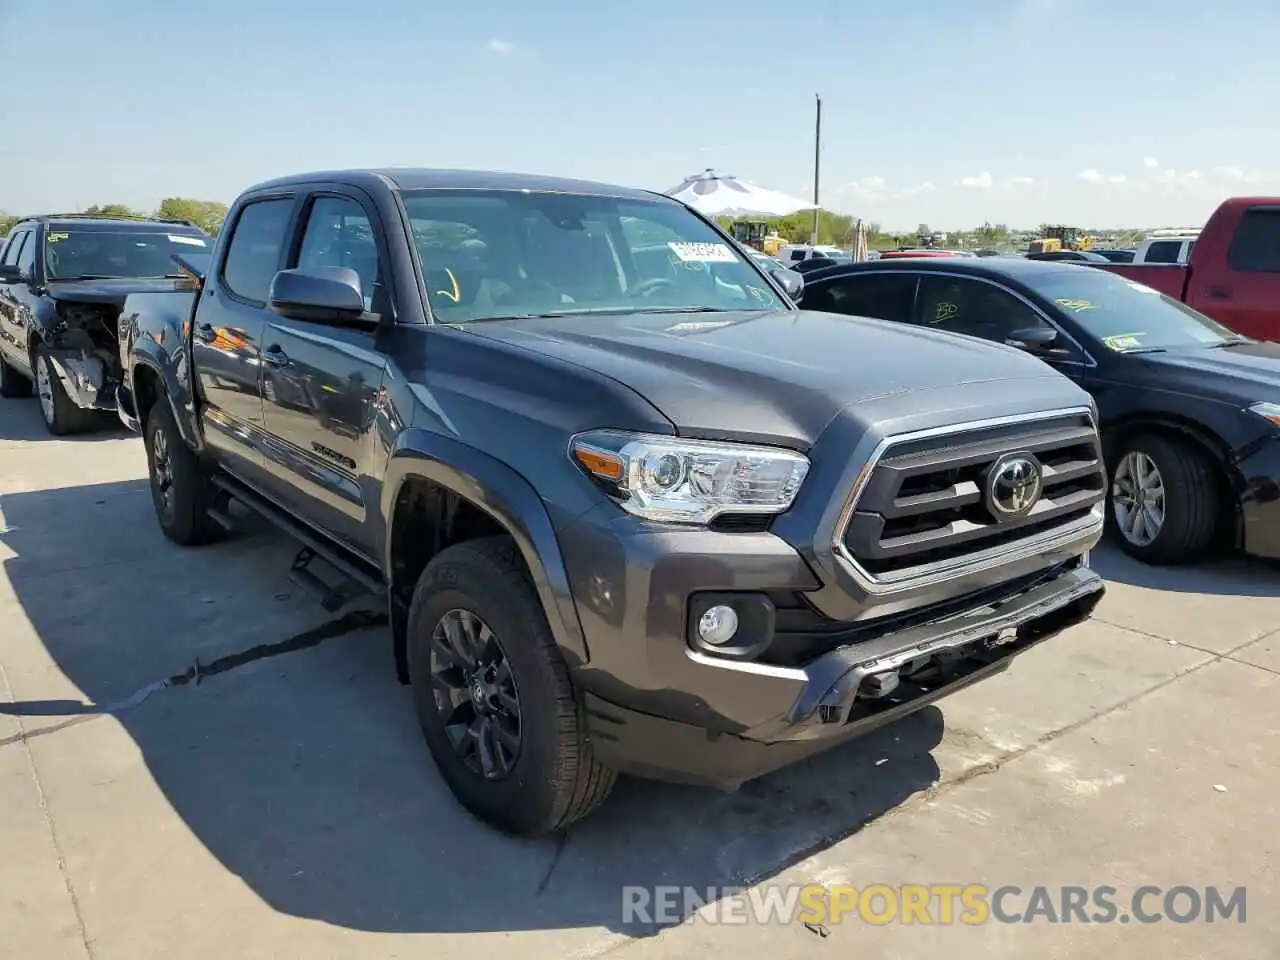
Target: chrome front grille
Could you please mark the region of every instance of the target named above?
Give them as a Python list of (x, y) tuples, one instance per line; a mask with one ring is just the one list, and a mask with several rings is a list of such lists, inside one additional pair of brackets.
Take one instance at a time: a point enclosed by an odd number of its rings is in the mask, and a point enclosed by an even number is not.
[[(1099, 438), (1088, 409), (1030, 418), (973, 424), (890, 439), (882, 443), (847, 506), (836, 548), (838, 555), (867, 585), (909, 583), (976, 563), (994, 563), (1024, 557), (1100, 528), (1106, 478)], [(992, 475), (1012, 459), (1029, 460), (1039, 468), (1040, 493), (1025, 515), (1001, 517), (992, 504)]]

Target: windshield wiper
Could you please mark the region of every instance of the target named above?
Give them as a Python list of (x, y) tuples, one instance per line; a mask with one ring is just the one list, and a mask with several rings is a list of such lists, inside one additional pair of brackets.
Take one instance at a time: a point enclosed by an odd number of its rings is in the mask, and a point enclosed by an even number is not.
[(1224, 339), (1216, 343), (1207, 346), (1211, 349), (1219, 349), (1231, 346), (1253, 343), (1252, 339), (1241, 337), (1233, 337)]
[(1166, 348), (1156, 347), (1141, 347), (1120, 351), (1125, 355), (1151, 354), (1168, 352)]

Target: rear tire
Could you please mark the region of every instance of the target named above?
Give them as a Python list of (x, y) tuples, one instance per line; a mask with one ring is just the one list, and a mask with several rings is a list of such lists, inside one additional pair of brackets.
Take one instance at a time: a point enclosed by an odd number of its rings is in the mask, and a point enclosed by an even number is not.
[(57, 436), (67, 436), (85, 432), (96, 424), (96, 411), (83, 409), (76, 405), (67, 393), (54, 367), (49, 347), (41, 342), (36, 348), (34, 355), (35, 381), (43, 419), (50, 434)]
[(143, 431), (153, 503), (161, 529), (170, 540), (184, 546), (196, 546), (219, 540), (225, 531), (207, 513), (212, 504), (212, 496), (203, 465), (179, 432), (167, 397), (162, 394), (156, 400), (146, 418)]
[(1219, 518), (1222, 514), (1221, 486), (1208, 453), (1190, 442), (1156, 433), (1141, 433), (1125, 439), (1117, 448), (1111, 470), (1107, 520), (1122, 549), (1137, 560), (1154, 565), (1188, 564), (1202, 557), (1216, 541)]
[(32, 382), (0, 357), (0, 397), (7, 398), (22, 398), (30, 396), (33, 386)]
[[(420, 726), (438, 769), (458, 801), (477, 818), (505, 832), (522, 836), (538, 836), (557, 831), (588, 814), (607, 798), (618, 774), (594, 759), (582, 707), (576, 698), (565, 662), (548, 627), (544, 612), (514, 543), (508, 537), (491, 537), (457, 544), (442, 551), (426, 567), (414, 591), (409, 613), (407, 635), (409, 675)], [(469, 747), (484, 740), (484, 729), (469, 739), (457, 735), (468, 724), (471, 732), (486, 710), (506, 728), (501, 769), (485, 776), (478, 750)], [(483, 628), (472, 635), (486, 638), (468, 648), (490, 650), (473, 658), (470, 668), (453, 665), (469, 658), (452, 655), (444, 632), (448, 623), (456, 625), (460, 617)], [(471, 701), (451, 708), (449, 697), (465, 698), (477, 675), (485, 676), (485, 666), (513, 682), (506, 694), (496, 694), (491, 708), (479, 691)], [(447, 715), (460, 722), (447, 725)], [(513, 729), (517, 746), (510, 747)]]

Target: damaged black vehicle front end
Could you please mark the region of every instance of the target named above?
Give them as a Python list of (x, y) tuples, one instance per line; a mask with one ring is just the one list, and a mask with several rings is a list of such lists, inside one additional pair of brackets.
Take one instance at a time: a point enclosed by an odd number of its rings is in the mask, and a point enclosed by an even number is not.
[(125, 299), (134, 293), (178, 288), (188, 281), (173, 256), (207, 251), (211, 241), (203, 231), (188, 222), (78, 216), (46, 216), (23, 219), (14, 226), (0, 255), (0, 397), (21, 397), (36, 392), (45, 424), (55, 436), (90, 430), (101, 411), (115, 411), (120, 380), (118, 322)]

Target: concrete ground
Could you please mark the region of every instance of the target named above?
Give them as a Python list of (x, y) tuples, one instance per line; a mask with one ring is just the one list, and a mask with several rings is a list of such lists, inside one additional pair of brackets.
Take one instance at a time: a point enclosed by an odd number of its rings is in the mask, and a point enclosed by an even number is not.
[[(483, 957), (695, 958), (713, 952), (748, 957), (1007, 957), (1274, 957), (1278, 941), (1276, 796), (1280, 788), (1280, 580), (1277, 569), (1239, 560), (1165, 572), (1139, 567), (1109, 549), (1094, 555), (1111, 588), (1094, 622), (1023, 657), (1010, 672), (868, 738), (727, 795), (624, 780), (601, 811), (559, 840), (516, 842), (480, 826), (451, 801), (419, 737), (406, 691), (393, 680), (385, 631), (348, 621), (307, 634), (331, 619), (286, 578), (294, 546), (265, 528), (208, 549), (181, 551), (160, 537), (148, 498), (140, 442), (113, 430), (69, 442), (44, 436), (33, 401), (0, 401), (0, 760), (0, 958)], [(834, 925), (725, 926), (694, 920), (660, 932), (623, 921), (623, 885), (740, 886), (759, 883), (1115, 885), (1121, 902), (1141, 884), (1247, 887), (1247, 921), (1142, 924)], [(210, 669), (199, 683), (157, 687), (198, 662)], [(291, 652), (258, 657), (253, 648), (294, 638)]]

